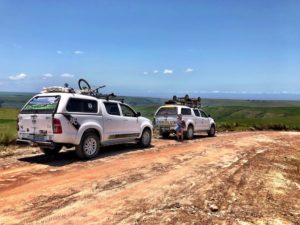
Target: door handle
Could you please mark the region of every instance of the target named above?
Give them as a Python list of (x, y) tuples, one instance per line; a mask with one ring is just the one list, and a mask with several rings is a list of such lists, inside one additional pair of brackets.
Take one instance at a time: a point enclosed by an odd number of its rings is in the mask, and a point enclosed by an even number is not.
[(106, 119), (106, 121), (111, 121), (113, 119)]

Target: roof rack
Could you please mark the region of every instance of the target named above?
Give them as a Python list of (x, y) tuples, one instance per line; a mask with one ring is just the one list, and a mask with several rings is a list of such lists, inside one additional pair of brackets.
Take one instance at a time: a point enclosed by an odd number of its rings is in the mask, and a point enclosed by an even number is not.
[(75, 90), (73, 88), (69, 88), (69, 87), (65, 85), (64, 87), (58, 86), (44, 87), (42, 91), (40, 92), (43, 93), (52, 93), (56, 92), (63, 93), (75, 93)]
[(173, 99), (171, 99), (165, 102), (165, 104), (169, 104), (184, 105), (193, 108), (201, 108), (201, 99), (200, 97), (196, 98), (190, 98), (189, 95), (184, 95), (186, 96), (182, 97), (173, 96)]
[(40, 92), (43, 93), (53, 93), (57, 92), (62, 93), (75, 93), (83, 95), (91, 96), (100, 99), (104, 99), (108, 101), (112, 99), (119, 101), (120, 101), (123, 103), (124, 103), (124, 99), (114, 99), (117, 97), (114, 93), (108, 94), (103, 94), (99, 92), (99, 88), (100, 89), (105, 87), (105, 85), (97, 87), (98, 88), (91, 88), (90, 84), (85, 80), (80, 78), (78, 82), (79, 90), (74, 90), (72, 87), (71, 89), (67, 83), (64, 84), (64, 87), (58, 86), (46, 87)]

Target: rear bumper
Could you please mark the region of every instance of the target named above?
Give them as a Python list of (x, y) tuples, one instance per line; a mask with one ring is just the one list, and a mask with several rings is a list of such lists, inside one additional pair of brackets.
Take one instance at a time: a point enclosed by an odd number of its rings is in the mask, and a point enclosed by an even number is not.
[(55, 147), (55, 143), (51, 142), (36, 141), (24, 139), (18, 139), (17, 138), (16, 143), (20, 145), (25, 145), (36, 146), (49, 148), (54, 149)]
[(158, 127), (160, 134), (165, 133), (176, 133), (175, 128), (175, 126), (171, 126), (169, 127)]

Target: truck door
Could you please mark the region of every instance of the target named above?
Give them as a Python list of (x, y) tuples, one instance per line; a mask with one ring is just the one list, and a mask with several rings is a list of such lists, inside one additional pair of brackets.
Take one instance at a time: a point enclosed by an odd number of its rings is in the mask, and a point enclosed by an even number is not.
[(122, 125), (123, 131), (121, 132), (125, 135), (128, 135), (129, 139), (131, 137), (138, 137), (141, 131), (140, 130), (140, 126), (138, 118), (136, 115), (136, 112), (128, 106), (124, 104), (120, 104), (122, 113), (122, 116), (124, 120), (124, 125)]
[(106, 101), (108, 102), (103, 102), (105, 109), (107, 113), (104, 117), (104, 139), (107, 140), (114, 140), (120, 138), (122, 133), (124, 121), (124, 119), (121, 115), (120, 109), (119, 108), (118, 103), (112, 102), (110, 102)]
[(195, 130), (202, 130), (202, 119), (200, 115), (200, 113), (198, 109), (193, 109), (195, 116), (195, 123), (196, 125)]
[(210, 125), (209, 118), (204, 111), (200, 110), (201, 116), (203, 123), (203, 130), (209, 130), (210, 129)]

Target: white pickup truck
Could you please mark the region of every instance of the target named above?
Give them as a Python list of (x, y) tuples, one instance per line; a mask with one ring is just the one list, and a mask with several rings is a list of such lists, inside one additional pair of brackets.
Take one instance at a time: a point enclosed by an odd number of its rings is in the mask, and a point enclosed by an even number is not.
[(96, 156), (101, 146), (118, 144), (128, 142), (137, 142), (143, 147), (147, 147), (150, 145), (153, 131), (153, 127), (151, 121), (143, 117), (126, 104), (119, 101), (101, 99), (91, 96), (75, 93), (52, 92), (39, 94), (33, 97), (22, 109), (18, 117), (18, 138), (17, 143), (29, 144), (39, 146), (42, 152), (49, 154), (58, 153), (64, 145), (68, 148), (75, 146), (77, 155), (83, 159), (88, 159)]
[(215, 136), (216, 126), (215, 121), (201, 109), (188, 107), (188, 106), (172, 104), (166, 104), (166, 105), (159, 107), (155, 114), (154, 119), (154, 123), (156, 128), (160, 131), (160, 135), (166, 138), (172, 133), (176, 133), (175, 129), (177, 120), (177, 115), (180, 114), (182, 115), (182, 119), (185, 121), (186, 126), (185, 137), (188, 139), (192, 139), (195, 133), (202, 132), (206, 132), (210, 136)]

